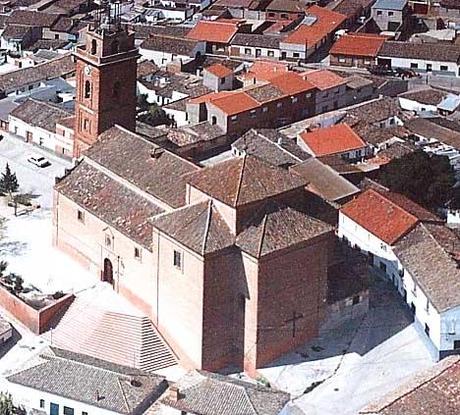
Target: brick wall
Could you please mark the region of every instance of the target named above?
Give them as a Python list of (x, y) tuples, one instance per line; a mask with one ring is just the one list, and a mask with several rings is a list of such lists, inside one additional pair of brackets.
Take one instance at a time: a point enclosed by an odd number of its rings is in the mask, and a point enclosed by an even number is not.
[(37, 310), (27, 304), (19, 298), (11, 293), (4, 287), (0, 286), (0, 302), (5, 310), (12, 315), (34, 333), (38, 335), (43, 333), (49, 329), (53, 319), (67, 308), (72, 303), (75, 298), (73, 294), (68, 294), (51, 304), (39, 310)]
[[(328, 253), (333, 234), (329, 233), (314, 239), (295, 249), (278, 252), (261, 259), (258, 265), (257, 311), (257, 326), (258, 330), (256, 352), (251, 357), (256, 360), (247, 361), (245, 365), (249, 372), (265, 365), (285, 353), (303, 344), (317, 335), (320, 323), (324, 316), (327, 285), (327, 275)], [(292, 319), (294, 314), (301, 317), (296, 320), (296, 326), (294, 331)]]

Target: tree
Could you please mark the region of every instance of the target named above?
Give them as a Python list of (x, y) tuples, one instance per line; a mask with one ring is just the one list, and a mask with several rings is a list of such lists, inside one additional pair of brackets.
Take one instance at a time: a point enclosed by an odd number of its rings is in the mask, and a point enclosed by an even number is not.
[(25, 415), (26, 413), (25, 409), (24, 408), (15, 406), (13, 402), (11, 394), (7, 394), (2, 392), (0, 394), (0, 415)]
[(393, 191), (401, 193), (422, 205), (430, 209), (434, 209), (444, 207), (447, 202), (452, 198), (455, 181), (454, 171), (447, 157), (427, 154), (429, 153), (419, 150), (414, 152), (393, 160), (382, 169), (379, 176), (379, 181)]
[(10, 195), (10, 196), (19, 189), (19, 185), (17, 179), (16, 174), (13, 172), (11, 170), (8, 163), (7, 162), (5, 170), (0, 179), (0, 191), (5, 194), (5, 193)]

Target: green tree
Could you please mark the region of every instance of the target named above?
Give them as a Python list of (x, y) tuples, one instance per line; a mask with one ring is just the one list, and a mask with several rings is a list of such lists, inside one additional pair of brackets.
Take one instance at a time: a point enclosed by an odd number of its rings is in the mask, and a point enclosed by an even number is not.
[(0, 179), (0, 191), (5, 194), (9, 194), (10, 196), (19, 189), (19, 186), (17, 178), (15, 173), (11, 171), (11, 170), (8, 163), (7, 162), (5, 170)]
[(425, 151), (419, 150), (404, 156), (398, 159), (393, 160), (382, 169), (379, 176), (379, 181), (393, 191), (401, 193), (422, 205), (430, 209), (434, 209), (444, 207), (448, 201), (452, 198), (455, 181), (454, 171), (447, 157), (427, 154)]

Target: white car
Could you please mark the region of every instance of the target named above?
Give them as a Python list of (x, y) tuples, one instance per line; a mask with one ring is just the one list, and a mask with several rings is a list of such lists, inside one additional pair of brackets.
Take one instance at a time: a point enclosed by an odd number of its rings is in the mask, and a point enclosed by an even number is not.
[(26, 160), (34, 165), (41, 168), (49, 166), (51, 163), (45, 157), (41, 156), (31, 156)]

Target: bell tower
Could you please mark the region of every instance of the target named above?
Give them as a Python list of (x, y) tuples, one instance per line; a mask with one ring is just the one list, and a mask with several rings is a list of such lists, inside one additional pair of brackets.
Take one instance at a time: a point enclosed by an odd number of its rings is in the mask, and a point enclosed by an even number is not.
[(74, 157), (79, 157), (81, 152), (93, 144), (100, 134), (114, 125), (118, 124), (130, 130), (135, 131), (136, 105), (136, 76), (138, 51), (134, 44), (134, 33), (123, 27), (120, 22), (120, 3), (111, 4), (106, 2), (96, 17), (96, 21), (87, 28), (85, 44), (76, 48), (75, 56), (76, 62), (76, 81)]

